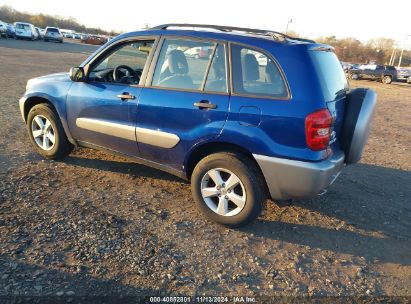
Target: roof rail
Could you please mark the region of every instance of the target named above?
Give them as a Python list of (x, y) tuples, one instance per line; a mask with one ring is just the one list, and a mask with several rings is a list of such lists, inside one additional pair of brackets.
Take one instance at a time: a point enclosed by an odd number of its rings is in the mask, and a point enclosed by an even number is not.
[(316, 41), (308, 39), (291, 37), (283, 33), (270, 30), (266, 30), (246, 28), (239, 27), (225, 26), (214, 25), (204, 24), (182, 24), (174, 23), (176, 24), (170, 23), (172, 24), (164, 24), (157, 26), (151, 28), (151, 30), (165, 30), (170, 27), (195, 28), (206, 28), (218, 30), (224, 32), (241, 32), (258, 35), (267, 36), (277, 40), (292, 40), (313, 43)]

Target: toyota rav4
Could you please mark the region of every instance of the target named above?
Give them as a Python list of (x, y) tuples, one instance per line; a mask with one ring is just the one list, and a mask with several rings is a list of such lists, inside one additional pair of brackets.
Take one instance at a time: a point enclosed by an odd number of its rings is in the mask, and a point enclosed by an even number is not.
[[(357, 89), (350, 91), (342, 67), (331, 46), (316, 43), (310, 40), (293, 38), (279, 32), (211, 25), (168, 24), (142, 31), (123, 34), (105, 44), (79, 66), (71, 69), (69, 73), (55, 74), (28, 80), (26, 94), (19, 100), (20, 108), (31, 142), (38, 153), (47, 158), (61, 159), (68, 155), (75, 146), (99, 149), (129, 157), (140, 163), (157, 168), (191, 181), (192, 194), (199, 209), (208, 217), (217, 222), (231, 227), (243, 225), (259, 215), (267, 198), (279, 200), (308, 198), (324, 193), (346, 165), (358, 162), (367, 139), (376, 102), (376, 94), (371, 89)], [(206, 56), (195, 53), (208, 50)]]

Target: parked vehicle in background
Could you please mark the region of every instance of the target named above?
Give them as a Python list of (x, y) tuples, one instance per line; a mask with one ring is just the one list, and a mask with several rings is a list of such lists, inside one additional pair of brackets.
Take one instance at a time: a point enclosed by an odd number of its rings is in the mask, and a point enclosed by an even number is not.
[(184, 51), (185, 55), (189, 57), (192, 57), (198, 59), (200, 58), (205, 59), (209, 59), (207, 58), (211, 55), (211, 51), (213, 51), (209, 48), (199, 47), (194, 47), (196, 48), (191, 48), (187, 50)]
[(4, 22), (0, 21), (0, 38), (2, 37), (7, 38), (7, 24)]
[[(78, 67), (73, 67), (69, 73), (60, 73), (29, 80), (19, 106), (33, 148), (45, 158), (60, 159), (70, 154), (75, 145), (115, 152), (191, 181), (192, 194), (197, 205), (204, 215), (221, 224), (233, 227), (245, 224), (259, 215), (267, 198), (282, 200), (293, 198), (302, 199), (324, 193), (345, 166), (359, 161), (367, 139), (376, 102), (376, 93), (370, 89), (357, 89), (350, 91), (344, 72), (332, 47), (270, 31), (207, 25), (173, 24), (121, 35), (112, 40)], [(207, 59), (187, 57), (186, 51), (195, 48), (212, 49)], [(259, 66), (257, 58), (261, 54), (267, 57), (266, 66)], [(195, 31), (196, 27), (210, 30)]]
[(56, 41), (62, 43), (63, 43), (63, 35), (61, 34), (59, 29), (55, 27), (46, 27), (45, 32), (44, 41), (48, 42), (49, 41)]
[(83, 43), (95, 45), (102, 45), (106, 43), (108, 39), (100, 36), (94, 35), (89, 35), (80, 41)]
[(13, 25), (11, 24), (7, 24), (7, 38), (14, 38), (15, 36), (15, 29)]
[(369, 64), (370, 65), (362, 65), (358, 68), (353, 68), (349, 69), (348, 73), (349, 73), (351, 79), (355, 80), (362, 79), (372, 79), (381, 81), (382, 83), (389, 84), (393, 81), (397, 79), (397, 71), (394, 66)]
[(397, 79), (400, 81), (405, 81), (410, 84), (411, 84), (411, 68), (401, 68), (397, 70)]
[(352, 64), (347, 62), (341, 62), (341, 65), (342, 67), (345, 72), (349, 70), (352, 66)]
[(81, 38), (81, 34), (77, 33), (74, 33), (73, 36), (74, 39), (76, 39), (80, 40)]
[(40, 39), (44, 39), (45, 35), (45, 29), (39, 28), (40, 34)]
[(256, 55), (257, 63), (258, 61), (259, 66), (267, 66), (268, 60), (267, 56), (264, 56), (266, 55), (260, 53)]
[(40, 28), (36, 27), (35, 28), (37, 35), (37, 40), (43, 39), (42, 38), (42, 37)]
[(35, 28), (32, 24), (24, 22), (16, 22), (14, 23), (15, 29), (15, 38), (18, 39), (26, 39), (35, 40), (39, 37)]

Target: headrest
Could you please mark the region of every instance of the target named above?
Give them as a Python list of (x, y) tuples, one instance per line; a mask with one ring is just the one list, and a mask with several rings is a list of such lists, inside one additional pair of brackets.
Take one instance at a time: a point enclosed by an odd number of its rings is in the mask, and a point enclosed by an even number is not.
[(268, 61), (265, 69), (266, 79), (267, 82), (269, 83), (273, 83), (281, 78), (280, 74), (278, 70), (275, 66), (274, 64), (270, 64)]
[(169, 71), (173, 74), (178, 74), (183, 75), (188, 73), (188, 63), (186, 58), (184, 54), (181, 50), (172, 50), (172, 51), (168, 53), (168, 61)]
[(259, 65), (256, 58), (253, 54), (246, 54), (242, 57), (243, 75), (244, 81), (254, 81), (259, 79)]
[(213, 63), (213, 67), (212, 65), (215, 75), (215, 77), (218, 79), (225, 78), (226, 76), (225, 65), (225, 61), (223, 57), (219, 56), (218, 57), (216, 56)]

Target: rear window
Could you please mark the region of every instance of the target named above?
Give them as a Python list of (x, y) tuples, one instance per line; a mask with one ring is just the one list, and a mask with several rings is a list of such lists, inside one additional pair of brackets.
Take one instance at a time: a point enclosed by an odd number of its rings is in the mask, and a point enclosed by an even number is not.
[(47, 32), (52, 32), (59, 33), (59, 30), (56, 28), (49, 28), (48, 27)]
[(30, 30), (30, 26), (26, 24), (17, 24), (16, 27), (17, 29), (26, 30)]
[(313, 61), (317, 74), (320, 79), (323, 92), (326, 101), (330, 101), (335, 100), (338, 95), (345, 93), (348, 88), (348, 83), (343, 69), (337, 57), (334, 52), (328, 51), (311, 51), (310, 55)]

